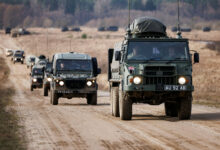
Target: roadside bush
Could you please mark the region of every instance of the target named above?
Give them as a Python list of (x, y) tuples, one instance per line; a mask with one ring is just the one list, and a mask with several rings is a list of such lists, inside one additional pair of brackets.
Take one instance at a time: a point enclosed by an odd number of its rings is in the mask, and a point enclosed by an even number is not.
[(87, 34), (82, 34), (81, 38), (83, 39), (87, 39)]

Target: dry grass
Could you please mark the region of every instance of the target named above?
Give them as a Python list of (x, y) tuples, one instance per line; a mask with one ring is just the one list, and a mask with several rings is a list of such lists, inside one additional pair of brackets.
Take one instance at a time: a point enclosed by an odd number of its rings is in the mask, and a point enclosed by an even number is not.
[[(5, 88), (4, 84), (1, 84), (0, 87), (0, 149), (9, 149), (7, 150), (14, 149), (25, 149), (25, 142), (23, 134), (22, 133), (24, 132), (21, 132), (22, 128), (23, 127), (19, 126), (19, 118), (17, 115), (15, 110), (10, 107), (13, 103), (11, 99), (11, 98), (14, 94), (14, 89), (10, 87)], [(3, 58), (0, 58), (0, 68), (1, 72), (0, 77), (0, 82), (2, 83), (8, 83), (5, 81), (7, 81), (9, 73), (9, 68), (6, 66), (4, 61)]]
[[(64, 52), (73, 51), (83, 53), (87, 53), (93, 56), (98, 58), (99, 65), (102, 69), (102, 74), (98, 76), (98, 81), (100, 89), (106, 90), (108, 89), (107, 74), (107, 54), (108, 48), (112, 48), (116, 42), (123, 40), (124, 36), (124, 30), (121, 28), (119, 32), (97, 32), (97, 28), (92, 28), (82, 27), (83, 32), (78, 33), (72, 32), (61, 33), (60, 29), (56, 29), (52, 28), (48, 29), (48, 37), (47, 34), (47, 29), (36, 28), (32, 29), (36, 34), (20, 37), (15, 39), (20, 46), (28, 53), (37, 55), (44, 54), (51, 57), (53, 53), (60, 52)], [(220, 57), (216, 51), (212, 51), (205, 45), (208, 43), (203, 41), (220, 41), (220, 31), (212, 31), (207, 33), (201, 31), (193, 30), (193, 32), (187, 33), (183, 33), (183, 37), (190, 39), (190, 49), (196, 50), (200, 53), (201, 61), (200, 63), (193, 66), (193, 79), (195, 87), (194, 98), (195, 101), (211, 101), (215, 104), (220, 103), (220, 70), (218, 69), (220, 64)], [(168, 31), (168, 34), (173, 37), (175, 37), (175, 33)], [(87, 34), (87, 39), (83, 39), (80, 37), (84, 34)], [(47, 36), (48, 38), (48, 51), (47, 48)]]

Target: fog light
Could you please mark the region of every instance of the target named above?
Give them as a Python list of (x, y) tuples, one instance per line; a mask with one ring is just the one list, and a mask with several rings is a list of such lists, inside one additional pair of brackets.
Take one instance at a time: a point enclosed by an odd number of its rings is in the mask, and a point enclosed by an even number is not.
[(134, 84), (140, 84), (142, 81), (143, 80), (139, 77), (134, 77), (133, 80)]
[(179, 84), (183, 85), (184, 84), (186, 83), (186, 78), (184, 77), (180, 77), (178, 80)]
[(60, 81), (59, 84), (60, 86), (64, 86), (64, 81)]
[(92, 82), (91, 81), (87, 81), (87, 86), (92, 86)]

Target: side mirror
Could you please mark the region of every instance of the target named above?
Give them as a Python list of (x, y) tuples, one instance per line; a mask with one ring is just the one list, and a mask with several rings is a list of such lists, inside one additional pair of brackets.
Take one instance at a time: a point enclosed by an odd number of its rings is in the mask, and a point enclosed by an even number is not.
[(116, 61), (120, 61), (121, 59), (121, 52), (120, 51), (116, 51), (115, 54), (115, 59)]
[(101, 68), (98, 68), (97, 70), (97, 74), (101, 74)]
[(195, 52), (197, 53), (194, 53), (194, 63), (199, 63), (199, 53)]

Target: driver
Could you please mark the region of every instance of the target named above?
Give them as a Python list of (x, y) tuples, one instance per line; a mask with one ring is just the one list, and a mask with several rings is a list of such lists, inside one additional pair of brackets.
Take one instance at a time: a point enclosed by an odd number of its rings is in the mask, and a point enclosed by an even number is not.
[(137, 45), (133, 47), (133, 49), (132, 54), (131, 52), (128, 56), (128, 59), (136, 59), (144, 57), (142, 53), (142, 51)]
[(64, 63), (60, 63), (60, 69), (64, 69)]

